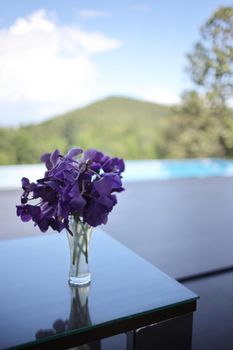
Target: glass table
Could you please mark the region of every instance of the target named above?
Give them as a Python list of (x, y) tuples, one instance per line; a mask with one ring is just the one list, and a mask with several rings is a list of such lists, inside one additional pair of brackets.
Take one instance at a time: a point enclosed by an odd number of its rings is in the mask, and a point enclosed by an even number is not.
[(85, 349), (101, 349), (101, 339), (123, 333), (127, 334), (126, 341), (126, 349), (154, 349), (155, 344), (160, 349), (191, 349), (192, 329), (192, 318), (198, 296), (131, 251), (99, 229), (95, 229), (90, 246), (90, 253), (89, 257), (92, 280), (90, 285), (85, 287), (69, 287), (67, 280), (69, 265), (69, 252), (66, 234), (44, 234), (35, 237), (4, 241), (0, 241), (0, 349), (66, 349), (82, 344), (90, 344)]

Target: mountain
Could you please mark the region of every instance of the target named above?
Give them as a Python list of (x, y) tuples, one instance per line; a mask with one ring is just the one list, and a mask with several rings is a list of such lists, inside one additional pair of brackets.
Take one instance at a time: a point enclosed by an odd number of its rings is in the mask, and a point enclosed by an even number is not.
[(45, 152), (50, 152), (57, 148), (64, 152), (69, 148), (73, 146), (77, 146), (85, 149), (92, 148), (100, 149), (110, 155), (115, 156), (122, 157), (126, 159), (141, 159), (156, 158), (158, 155), (158, 147), (161, 135), (161, 129), (163, 126), (163, 120), (171, 114), (171, 107), (161, 105), (128, 98), (118, 97), (110, 97), (94, 103), (84, 108), (78, 109), (56, 117), (37, 125), (31, 125), (22, 127), (16, 130), (10, 129), (0, 129), (0, 164), (21, 163), (38, 163), (40, 155)]

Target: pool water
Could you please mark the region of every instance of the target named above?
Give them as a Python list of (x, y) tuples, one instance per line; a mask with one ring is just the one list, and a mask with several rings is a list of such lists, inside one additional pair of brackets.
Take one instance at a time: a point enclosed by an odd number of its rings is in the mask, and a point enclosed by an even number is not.
[[(124, 175), (124, 181), (128, 182), (145, 181), (174, 179), (196, 177), (200, 178), (214, 176), (233, 176), (233, 161), (220, 159), (209, 158), (205, 159), (175, 160), (130, 160), (126, 161), (126, 169)], [(45, 169), (44, 164), (34, 164), (30, 165), (18, 165), (0, 166), (0, 189), (16, 189), (21, 187), (21, 178), (25, 176), (29, 178), (31, 181), (35, 181), (43, 176)]]
[(180, 178), (198, 177), (221, 176), (233, 176), (233, 161), (218, 159), (192, 159), (190, 160), (148, 160), (132, 161), (128, 161), (126, 170), (125, 179), (130, 181), (135, 180), (143, 181), (146, 180), (171, 179)]

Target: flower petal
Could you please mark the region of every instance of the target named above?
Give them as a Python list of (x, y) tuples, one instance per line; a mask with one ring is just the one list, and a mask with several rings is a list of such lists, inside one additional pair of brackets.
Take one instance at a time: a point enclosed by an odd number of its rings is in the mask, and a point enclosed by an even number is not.
[(83, 150), (79, 148), (73, 148), (69, 150), (66, 156), (66, 157), (71, 158), (73, 158), (81, 154), (82, 152), (83, 154)]

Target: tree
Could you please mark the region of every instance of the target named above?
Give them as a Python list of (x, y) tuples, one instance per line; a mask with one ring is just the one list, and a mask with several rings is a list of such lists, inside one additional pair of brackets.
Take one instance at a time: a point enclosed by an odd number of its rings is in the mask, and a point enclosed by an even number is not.
[(233, 157), (233, 113), (231, 109), (227, 107), (227, 102), (233, 95), (233, 7), (219, 7), (200, 29), (201, 39), (195, 45), (192, 52), (187, 55), (188, 61), (188, 71), (194, 84), (198, 87), (197, 91), (189, 91), (184, 93), (182, 97), (182, 103), (174, 111), (173, 115), (170, 119), (164, 134), (167, 142), (164, 148), (164, 156), (169, 158), (202, 157)]
[(203, 89), (212, 106), (217, 107), (225, 107), (227, 101), (233, 94), (233, 7), (219, 7), (201, 28), (201, 40), (196, 43), (192, 52), (187, 55), (189, 63), (188, 69), (190, 73), (192, 81)]
[[(164, 137), (166, 140), (166, 146), (164, 154), (161, 156), (168, 158), (178, 158), (219, 157), (223, 157), (226, 155), (225, 148), (226, 140), (228, 137), (228, 148), (232, 148), (232, 138), (230, 138), (230, 133), (225, 134), (223, 124), (225, 123), (225, 119), (216, 118), (213, 114), (213, 109), (207, 108), (205, 99), (199, 95), (196, 91), (183, 92), (182, 99), (182, 103), (174, 109), (173, 114), (167, 121), (168, 125), (164, 132)], [(231, 132), (233, 130), (231, 126)]]

